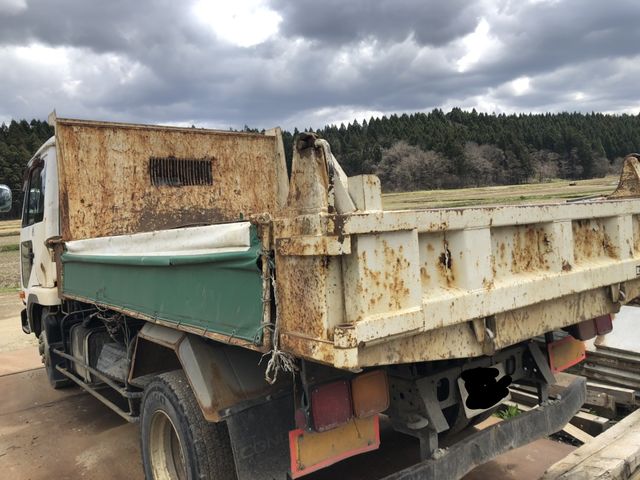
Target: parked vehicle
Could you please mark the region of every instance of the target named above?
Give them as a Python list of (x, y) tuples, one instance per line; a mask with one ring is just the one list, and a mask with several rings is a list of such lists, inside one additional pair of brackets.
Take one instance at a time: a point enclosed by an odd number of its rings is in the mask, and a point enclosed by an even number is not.
[[(55, 137), (45, 143), (28, 163), (20, 245), (24, 332), (37, 335), (48, 377), (54, 388), (78, 384), (130, 422), (139, 422), (144, 469), (148, 478), (297, 478), (380, 446), (380, 419), (420, 441), (422, 461), (395, 474), (392, 478), (456, 478), (499, 453), (561, 429), (585, 401), (584, 381), (576, 379), (559, 399), (548, 400), (547, 389), (557, 372), (584, 359), (584, 339), (611, 331), (611, 314), (640, 294), (640, 203), (631, 187), (637, 180), (637, 158), (628, 158), (620, 188), (610, 199), (558, 204), (395, 211), (382, 211), (379, 179), (369, 174), (347, 178), (325, 141), (307, 133), (296, 138), (289, 177), (279, 128), (260, 134), (57, 119)], [(541, 406), (506, 422), (474, 434), (442, 451), (438, 442), (486, 418), (507, 396), (511, 381), (537, 386)]]
[(10, 211), (11, 208), (12, 194), (11, 190), (5, 185), (0, 185), (0, 213), (4, 213)]

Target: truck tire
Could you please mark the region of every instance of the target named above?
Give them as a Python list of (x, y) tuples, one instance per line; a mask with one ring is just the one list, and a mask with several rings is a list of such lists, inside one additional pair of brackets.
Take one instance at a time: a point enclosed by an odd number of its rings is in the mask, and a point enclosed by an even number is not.
[(56, 371), (51, 358), (51, 354), (46, 332), (44, 328), (38, 337), (38, 347), (42, 362), (46, 371), (49, 382), (54, 389), (61, 389), (73, 385), (72, 381), (64, 377), (57, 371)]
[(146, 479), (204, 479), (231, 480), (236, 478), (235, 468), (228, 430), (224, 422), (214, 423), (206, 421), (185, 376), (182, 371), (174, 371), (159, 375), (151, 381), (145, 389), (141, 405), (140, 426), (142, 460)]

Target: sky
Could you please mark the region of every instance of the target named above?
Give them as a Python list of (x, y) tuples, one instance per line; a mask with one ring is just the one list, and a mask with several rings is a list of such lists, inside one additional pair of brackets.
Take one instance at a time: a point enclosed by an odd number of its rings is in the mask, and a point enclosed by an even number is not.
[(640, 0), (627, 0), (85, 0), (0, 0), (0, 120), (45, 118), (55, 108), (60, 117), (221, 128), (255, 127), (314, 128), (389, 114), (458, 107), (492, 113), (577, 111), (639, 114), (640, 105)]

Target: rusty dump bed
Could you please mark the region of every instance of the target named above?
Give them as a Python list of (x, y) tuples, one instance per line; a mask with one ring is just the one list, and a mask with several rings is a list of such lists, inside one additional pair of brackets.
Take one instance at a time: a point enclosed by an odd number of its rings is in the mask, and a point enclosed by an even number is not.
[[(611, 312), (640, 294), (640, 187), (637, 158), (627, 157), (620, 186), (613, 198), (567, 204), (382, 212), (379, 180), (373, 176), (345, 177), (327, 142), (303, 133), (294, 147), (291, 180), (287, 179), (281, 136), (277, 128), (266, 135), (56, 119), (56, 142), (60, 188), (60, 223), (63, 243), (70, 247), (63, 256), (64, 277), (74, 265), (86, 275), (64, 278), (62, 296), (106, 305), (127, 314), (247, 348), (286, 353), (343, 368), (481, 356), (555, 329)], [(172, 239), (174, 227), (249, 221), (235, 255), (254, 255), (234, 270), (227, 268), (228, 252), (212, 259), (160, 248), (152, 259), (142, 243), (142, 232), (162, 231), (157, 234)], [(253, 287), (250, 301), (238, 301), (225, 291), (248, 293), (245, 279), (233, 284), (229, 271), (249, 272)], [(120, 235), (129, 235), (142, 246), (134, 257), (118, 258), (130, 249)], [(103, 258), (90, 248), (79, 248), (97, 237), (105, 247)], [(159, 293), (164, 288), (174, 293), (173, 311), (167, 306), (169, 296)], [(178, 232), (185, 243), (196, 233), (186, 228)], [(237, 304), (254, 307), (241, 319)], [(126, 267), (142, 274), (127, 273), (131, 288), (122, 282)], [(201, 244), (216, 249), (212, 239), (203, 238)], [(125, 246), (114, 254), (114, 244)], [(179, 283), (186, 293), (176, 294)], [(198, 265), (198, 276), (189, 272)]]
[(275, 222), (279, 347), (294, 354), (344, 368), (480, 356), (555, 329), (618, 310), (620, 305), (640, 295), (640, 200), (636, 198), (638, 160), (629, 156), (625, 170), (632, 177), (623, 180), (616, 196), (628, 198), (533, 206), (513, 206), (382, 212), (379, 181), (371, 176), (344, 178), (324, 141), (309, 139), (295, 151), (287, 216)]
[(190, 128), (163, 127), (76, 120), (58, 118), (55, 122), (60, 196), (60, 217), (61, 235), (65, 241), (143, 232), (194, 225), (238, 221), (263, 212), (277, 212), (286, 198), (287, 176), (280, 132), (277, 128), (264, 135)]

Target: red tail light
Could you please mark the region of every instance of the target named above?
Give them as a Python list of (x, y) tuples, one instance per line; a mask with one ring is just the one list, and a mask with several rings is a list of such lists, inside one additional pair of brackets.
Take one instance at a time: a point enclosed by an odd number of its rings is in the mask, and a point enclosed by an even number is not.
[(335, 382), (313, 387), (310, 392), (310, 398), (311, 414), (314, 430), (321, 432), (334, 428), (347, 422), (353, 417), (353, 412), (351, 399), (350, 384), (349, 380), (340, 380)]

